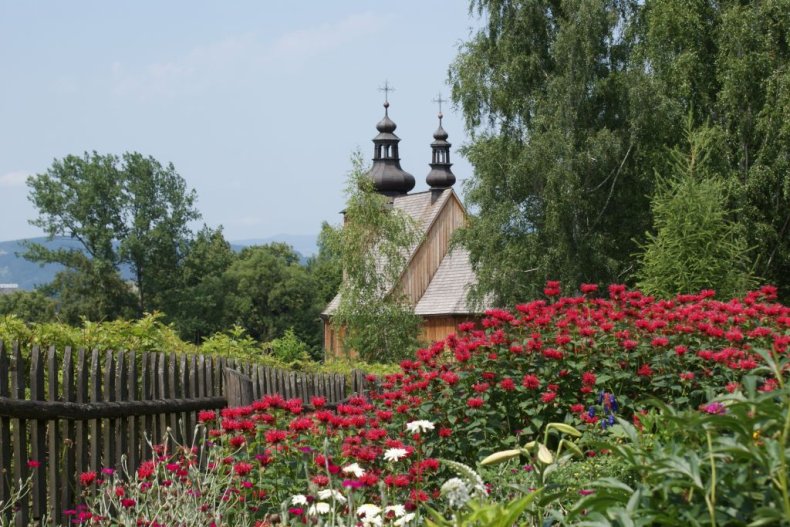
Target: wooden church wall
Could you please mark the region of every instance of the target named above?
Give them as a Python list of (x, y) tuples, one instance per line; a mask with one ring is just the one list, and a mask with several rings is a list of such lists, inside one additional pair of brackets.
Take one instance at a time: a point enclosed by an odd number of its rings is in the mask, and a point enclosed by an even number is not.
[(466, 219), (465, 212), (455, 197), (451, 196), (427, 234), (426, 239), (417, 251), (401, 278), (400, 287), (412, 305), (416, 305), (426, 290), (448, 249), (451, 236), (454, 231), (465, 224)]

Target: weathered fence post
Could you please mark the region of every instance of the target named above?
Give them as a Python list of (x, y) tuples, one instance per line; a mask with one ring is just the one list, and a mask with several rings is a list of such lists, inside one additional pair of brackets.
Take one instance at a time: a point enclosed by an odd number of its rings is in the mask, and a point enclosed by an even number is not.
[(253, 394), (252, 381), (250, 377), (240, 372), (230, 368), (225, 368), (224, 373), (225, 377), (224, 381), (225, 385), (225, 396), (228, 402), (228, 407), (247, 406), (253, 402)]

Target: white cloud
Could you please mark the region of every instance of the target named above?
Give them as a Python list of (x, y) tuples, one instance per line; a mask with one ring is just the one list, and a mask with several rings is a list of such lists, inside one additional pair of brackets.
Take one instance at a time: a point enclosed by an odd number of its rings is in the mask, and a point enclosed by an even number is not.
[(235, 80), (251, 71), (281, 66), (297, 67), (311, 60), (380, 30), (391, 17), (372, 13), (351, 14), (342, 19), (315, 27), (295, 30), (278, 36), (273, 42), (263, 43), (256, 35), (247, 34), (228, 37), (219, 41), (196, 47), (183, 56), (172, 60), (153, 63), (141, 69), (131, 69), (118, 62), (113, 63), (111, 68), (115, 92), (119, 96), (130, 96), (142, 99), (161, 98), (171, 98), (187, 93), (192, 93), (231, 80)]
[(317, 27), (293, 31), (279, 37), (270, 48), (267, 55), (268, 60), (281, 60), (289, 62), (301, 62), (332, 50), (375, 32), (384, 26), (389, 17), (368, 13), (351, 15), (337, 22), (323, 24)]
[(27, 178), (30, 174), (25, 171), (12, 171), (4, 174), (0, 175), (0, 188), (24, 187)]

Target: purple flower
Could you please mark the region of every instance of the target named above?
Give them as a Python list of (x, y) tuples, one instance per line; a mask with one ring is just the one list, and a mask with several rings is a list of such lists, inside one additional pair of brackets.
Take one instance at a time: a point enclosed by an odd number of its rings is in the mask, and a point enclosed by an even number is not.
[(363, 486), (363, 482), (356, 480), (351, 480), (347, 479), (343, 481), (342, 485), (345, 487), (354, 488), (352, 489), (357, 489)]
[(713, 414), (717, 415), (726, 413), (726, 408), (724, 404), (720, 402), (712, 402), (702, 407), (703, 411), (709, 414)]

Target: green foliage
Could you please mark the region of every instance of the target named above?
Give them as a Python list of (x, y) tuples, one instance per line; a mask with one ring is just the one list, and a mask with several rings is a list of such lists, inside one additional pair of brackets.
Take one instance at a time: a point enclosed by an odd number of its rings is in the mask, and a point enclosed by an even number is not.
[(206, 336), (223, 330), (227, 325), (227, 305), (229, 301), (225, 273), (236, 258), (229, 242), (225, 239), (221, 228), (214, 229), (204, 226), (190, 243), (186, 254), (181, 265), (181, 283), (163, 300), (168, 318), (177, 329), (181, 337), (197, 344)]
[(271, 349), (271, 354), (278, 360), (284, 363), (289, 364), (309, 361), (310, 359), (308, 346), (296, 336), (292, 328), (288, 328), (282, 337), (270, 341), (267, 346)]
[(786, 0), (761, 2), (660, 0), (641, 2), (631, 0), (471, 0), (471, 11), (481, 16), (483, 27), (464, 44), (450, 70), (453, 101), (461, 106), (472, 140), (463, 151), (476, 169), (465, 188), (467, 201), (478, 214), (457, 238), (468, 248), (480, 281), (476, 296), (492, 291), (504, 305), (538, 295), (545, 279), (557, 278), (567, 283), (634, 281), (632, 255), (652, 222), (649, 202), (654, 193), (653, 173), (668, 174), (666, 151), (684, 143), (685, 119), (691, 114), (693, 129), (708, 123), (720, 133), (716, 146), (721, 150), (719, 173), (743, 229), (754, 274), (779, 286), (781, 299), (790, 296), (790, 124), (786, 118), (790, 108), (790, 6)]
[(604, 478), (590, 485), (596, 491), (575, 504), (566, 520), (570, 524), (583, 517), (591, 521), (617, 521), (619, 525), (780, 525), (790, 519), (790, 500), (788, 490), (788, 434), (790, 430), (790, 393), (786, 386), (766, 394), (755, 390), (755, 377), (744, 382), (745, 392), (718, 399), (716, 411), (679, 410), (663, 403), (656, 403), (653, 412), (640, 418), (643, 429), (639, 430), (629, 423), (620, 421), (628, 440), (613, 445), (614, 456), (626, 464), (635, 477), (627, 482), (612, 478)]
[(476, 169), (464, 188), (468, 204), (479, 212), (457, 237), (468, 249), (478, 277), (477, 299), (492, 291), (502, 306), (539, 295), (546, 279), (557, 279), (567, 283), (619, 281), (628, 270), (634, 237), (644, 232), (649, 220), (647, 200), (653, 182), (642, 167), (653, 155), (662, 137), (655, 129), (668, 127), (641, 70), (629, 71), (628, 54), (633, 39), (628, 25), (635, 3), (625, 0), (571, 1), (483, 0), (471, 2), (472, 9), (484, 19), (483, 27), (464, 45), (450, 69), (453, 101), (461, 106), (472, 141), (462, 150)]
[(727, 180), (711, 167), (712, 142), (718, 138), (715, 129), (703, 128), (696, 131), (688, 130), (689, 152), (685, 154), (676, 149), (670, 152), (670, 175), (660, 180), (651, 205), (656, 233), (647, 233), (647, 241), (640, 256), (639, 287), (647, 293), (665, 297), (671, 296), (679, 291), (688, 293), (706, 289), (715, 289), (724, 297), (740, 296), (756, 284), (750, 272), (751, 263), (744, 227), (732, 220), (733, 214), (727, 207), (729, 200)]
[[(25, 258), (42, 263), (61, 263), (67, 268), (51, 286), (50, 292), (56, 295), (67, 319), (74, 323), (78, 315), (94, 320), (124, 316), (133, 307), (139, 315), (162, 307), (163, 300), (176, 283), (175, 277), (191, 234), (187, 224), (200, 216), (194, 207), (195, 193), (188, 190), (172, 164), (164, 166), (151, 157), (145, 158), (139, 153), (126, 153), (121, 157), (91, 153), (79, 157), (71, 155), (54, 162), (47, 172), (29, 177), (30, 198), (40, 215), (30, 223), (43, 229), (50, 237), (65, 236), (78, 240), (83, 250), (51, 250), (39, 244), (29, 244)], [(134, 290), (130, 289), (119, 277), (118, 271), (121, 264), (128, 264), (134, 276)]]
[(226, 308), (228, 320), (242, 327), (255, 339), (265, 342), (283, 335), (287, 329), (292, 328), (298, 337), (312, 347), (318, 347), (320, 340), (319, 305), (317, 301), (313, 278), (299, 261), (299, 256), (290, 246), (280, 243), (274, 243), (269, 245), (244, 248), (224, 274), (224, 283), (228, 293)]
[(356, 351), (363, 360), (392, 361), (404, 358), (415, 345), (421, 321), (414, 313), (401, 291), (393, 289), (405, 267), (409, 249), (417, 242), (419, 235), (413, 221), (407, 215), (392, 207), (387, 198), (374, 190), (372, 180), (368, 177), (360, 154), (356, 153), (352, 158), (353, 167), (347, 182), (346, 222), (341, 230), (326, 232), (328, 249), (339, 256), (344, 276), (340, 288), (340, 303), (332, 317), (332, 323), (338, 332), (345, 329), (344, 348)]
[(55, 301), (39, 291), (17, 291), (7, 294), (0, 294), (0, 316), (7, 315), (15, 315), (27, 323), (48, 321), (54, 319), (55, 315), (56, 305)]
[(248, 334), (245, 329), (239, 326), (234, 326), (225, 332), (217, 333), (204, 340), (200, 348), (201, 352), (211, 355), (244, 360), (251, 360), (258, 361), (265, 353), (259, 343)]
[(331, 240), (339, 235), (336, 228), (323, 221), (318, 239), (318, 254), (308, 259), (307, 267), (316, 284), (316, 295), (322, 309), (327, 305), (338, 292), (342, 279), (342, 269), (339, 255), (337, 248), (333, 246)]

